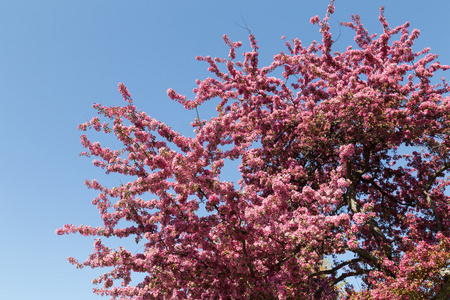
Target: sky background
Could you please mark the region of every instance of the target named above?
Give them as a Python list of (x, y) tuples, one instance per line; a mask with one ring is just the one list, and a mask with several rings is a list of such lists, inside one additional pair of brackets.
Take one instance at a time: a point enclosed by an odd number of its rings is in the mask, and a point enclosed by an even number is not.
[[(137, 107), (186, 135), (194, 135), (189, 123), (197, 116), (166, 96), (169, 87), (191, 98), (196, 79), (208, 78), (207, 63), (195, 61), (197, 55), (227, 57), (229, 48), (222, 42), (222, 35), (227, 33), (233, 41), (242, 40), (245, 46), (238, 53), (248, 49), (248, 36), (243, 19), (259, 42), (261, 65), (268, 65), (273, 55), (286, 50), (280, 36), (301, 39), (304, 45), (321, 38), (317, 27), (308, 22), (315, 14), (324, 17), (329, 0), (298, 1), (212, 1), (152, 1), (83, 0), (71, 1), (0, 0), (0, 127), (1, 133), (0, 158), (0, 298), (44, 300), (63, 299), (106, 299), (93, 294), (91, 281), (105, 270), (77, 269), (66, 261), (69, 255), (84, 261), (92, 251), (94, 238), (75, 235), (56, 236), (55, 230), (65, 224), (101, 225), (100, 215), (91, 202), (97, 192), (85, 188), (84, 180), (97, 178), (102, 182), (119, 184), (117, 179), (105, 177), (102, 172), (93, 166), (90, 159), (78, 155), (83, 149), (79, 141), (78, 124), (90, 119), (97, 114), (91, 107), (95, 101), (109, 106), (124, 104), (116, 85), (123, 81), (128, 88)], [(333, 49), (343, 51), (353, 42), (353, 31), (338, 26), (339, 22), (349, 21), (351, 14), (359, 13), (369, 32), (380, 33), (379, 7), (385, 4), (387, 21), (394, 27), (408, 21), (422, 32), (415, 49), (430, 47), (433, 53), (439, 54), (441, 63), (450, 64), (450, 36), (449, 1), (433, 1), (401, 0), (389, 1), (337, 0), (335, 13), (330, 21), (335, 39), (341, 34)], [(205, 118), (213, 112), (214, 102), (199, 108), (200, 117)], [(126, 244), (131, 252), (139, 250), (133, 243), (111, 241), (110, 246)]]

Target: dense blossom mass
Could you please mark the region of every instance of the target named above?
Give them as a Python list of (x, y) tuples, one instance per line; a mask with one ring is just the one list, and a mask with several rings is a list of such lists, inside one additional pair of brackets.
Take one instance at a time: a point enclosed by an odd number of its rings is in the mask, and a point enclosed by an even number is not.
[[(94, 252), (82, 263), (68, 258), (76, 266), (111, 267), (109, 271), (93, 282), (102, 286), (94, 292), (118, 299), (445, 299), (450, 292), (450, 198), (446, 194), (450, 164), (450, 102), (448, 83), (433, 78), (434, 72), (447, 70), (428, 49), (416, 52), (411, 48), (419, 35), (419, 30), (408, 31), (409, 23), (390, 29), (381, 9), (380, 18), (382, 33), (378, 36), (367, 32), (357, 15), (343, 25), (355, 31), (356, 48), (348, 47), (344, 53), (332, 52), (333, 43), (328, 20), (334, 9), (333, 1), (324, 20), (313, 16), (311, 23), (319, 25), (323, 40), (304, 47), (298, 38), (286, 43), (288, 52), (275, 55), (269, 66), (259, 68), (257, 40), (250, 34), (251, 51), (243, 53), (243, 61), (236, 61), (236, 51), (242, 44), (223, 37), (230, 50), (228, 59), (197, 57), (209, 64), (209, 70), (216, 76), (197, 82), (196, 97), (190, 100), (170, 89), (167, 95), (192, 110), (206, 101), (217, 101), (217, 114), (209, 120), (194, 120), (195, 137), (185, 137), (136, 108), (125, 85), (119, 83), (119, 90), (127, 104), (122, 107), (94, 106), (100, 115), (113, 123), (104, 123), (97, 117), (79, 127), (114, 134), (123, 145), (121, 149), (111, 150), (83, 135), (81, 141), (87, 150), (84, 155), (98, 157), (93, 163), (107, 172), (128, 175), (131, 182), (109, 189), (95, 180), (85, 182), (87, 186), (100, 192), (93, 202), (98, 208), (104, 223), (102, 227), (65, 225), (57, 234), (72, 233), (102, 237), (132, 237), (145, 246), (137, 254), (123, 248), (109, 249), (100, 238), (96, 240)], [(228, 160), (239, 162), (239, 186), (221, 179), (222, 169)], [(135, 271), (146, 276), (141, 283), (131, 285), (130, 280)], [(270, 77), (278, 70), (282, 70), (282, 78)], [(354, 278), (359, 278), (363, 286), (356, 286)]]

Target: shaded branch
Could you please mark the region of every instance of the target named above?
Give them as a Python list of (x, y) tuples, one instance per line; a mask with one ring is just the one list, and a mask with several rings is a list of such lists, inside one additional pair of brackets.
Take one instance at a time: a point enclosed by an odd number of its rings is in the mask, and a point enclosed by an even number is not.
[[(357, 203), (356, 198), (356, 192), (354, 188), (354, 183), (352, 183), (349, 187), (346, 194), (344, 196), (349, 207), (353, 213), (357, 213), (361, 212), (361, 209), (359, 204)], [(372, 218), (368, 219), (368, 224), (370, 228), (373, 235), (379, 237), (384, 242), (388, 249), (388, 255), (390, 258), (392, 254), (391, 251), (391, 247), (389, 244), (389, 242), (384, 234), (378, 225), (378, 223)]]
[[(360, 258), (355, 258), (348, 261), (346, 261), (332, 268), (332, 269), (320, 271), (311, 275), (312, 276), (328, 275), (336, 273), (338, 270), (350, 264), (355, 263), (361, 262), (363, 260)], [(348, 277), (365, 274), (360, 270), (357, 271), (348, 273), (344, 273), (342, 274), (333, 281), (333, 285), (337, 284), (341, 281)]]
[(443, 174), (443, 172), (449, 168), (450, 164), (445, 164), (440, 168), (432, 175), (430, 177), (426, 186), (425, 185), (424, 194), (425, 194), (427, 203), (429, 204), (432, 211), (434, 215), (436, 222), (436, 230), (437, 232), (442, 231), (442, 222), (437, 212), (437, 208), (435, 202), (431, 197), (429, 191), (434, 183), (437, 177)]
[(449, 295), (450, 295), (450, 277), (446, 277), (446, 278), (443, 283), (441, 288), (438, 293), (434, 298), (434, 300), (447, 300)]
[(336, 272), (343, 267), (352, 263), (362, 262), (361, 261), (363, 260), (360, 258), (355, 258), (348, 261), (346, 261), (338, 265), (331, 269), (322, 271), (316, 273), (314, 273), (318, 275), (325, 274), (332, 274)]
[(361, 275), (363, 275), (369, 272), (370, 271), (361, 269), (356, 271), (342, 274), (333, 281), (334, 286), (335, 285), (341, 281), (347, 279), (345, 278)]

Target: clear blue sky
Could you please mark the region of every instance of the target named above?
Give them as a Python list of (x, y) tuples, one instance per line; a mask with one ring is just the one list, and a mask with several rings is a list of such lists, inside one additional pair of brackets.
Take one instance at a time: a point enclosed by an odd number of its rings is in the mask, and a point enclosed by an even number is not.
[[(93, 166), (90, 159), (77, 156), (82, 149), (79, 140), (78, 124), (95, 115), (92, 102), (119, 106), (123, 102), (117, 91), (117, 84), (122, 81), (128, 86), (137, 107), (185, 134), (193, 134), (188, 122), (195, 118), (194, 112), (185, 110), (166, 96), (166, 90), (170, 87), (191, 97), (196, 80), (208, 77), (206, 64), (195, 61), (195, 55), (227, 56), (229, 50), (222, 40), (222, 34), (228, 34), (232, 40), (242, 40), (247, 50), (247, 32), (235, 23), (243, 25), (242, 16), (259, 42), (262, 63), (268, 63), (274, 54), (285, 50), (281, 36), (285, 35), (288, 39), (299, 38), (307, 45), (314, 39), (320, 40), (317, 26), (310, 25), (309, 19), (316, 14), (324, 16), (329, 0), (230, 1), (106, 0), (49, 1), (0, 0), (0, 101), (1, 105), (0, 190), (0, 299), (66, 300), (104, 299), (93, 294), (91, 280), (101, 274), (103, 270), (76, 269), (65, 260), (70, 255), (83, 261), (93, 249), (93, 238), (74, 235), (57, 236), (54, 230), (67, 223), (100, 225), (100, 217), (95, 207), (89, 204), (96, 193), (85, 188), (84, 179), (103, 178), (102, 173)], [(378, 19), (379, 7), (386, 4), (386, 16), (392, 27), (410, 21), (411, 27), (421, 29), (418, 47), (430, 46), (433, 52), (439, 54), (441, 63), (450, 64), (450, 2), (407, 0), (386, 1), (336, 0), (336, 12), (331, 19), (335, 38), (339, 35), (338, 21), (349, 21), (351, 14), (360, 13), (363, 23), (373, 32), (381, 32)], [(335, 47), (342, 51), (352, 42), (353, 32), (342, 27), (340, 37)], [(207, 115), (208, 108), (200, 108), (200, 114)]]

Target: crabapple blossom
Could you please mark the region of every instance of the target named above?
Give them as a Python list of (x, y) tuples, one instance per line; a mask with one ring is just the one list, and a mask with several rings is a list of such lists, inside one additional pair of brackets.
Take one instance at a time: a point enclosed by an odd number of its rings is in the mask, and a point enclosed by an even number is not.
[[(217, 113), (210, 120), (194, 120), (195, 137), (186, 137), (136, 108), (126, 87), (121, 83), (118, 88), (126, 103), (122, 108), (94, 104), (100, 116), (78, 126), (81, 131), (92, 129), (115, 135), (124, 147), (115, 150), (107, 148), (83, 135), (81, 141), (86, 150), (83, 155), (95, 157), (94, 165), (108, 172), (130, 177), (130, 182), (114, 187), (107, 187), (96, 180), (86, 181), (86, 185), (100, 193), (92, 202), (99, 209), (104, 225), (99, 227), (66, 225), (57, 230), (58, 234), (78, 233), (97, 237), (92, 254), (82, 263), (71, 257), (68, 261), (79, 267), (110, 267), (109, 271), (93, 281), (101, 286), (94, 292), (116, 299), (319, 299), (445, 299), (450, 292), (450, 198), (445, 194), (450, 182), (450, 106), (449, 87), (445, 79), (438, 85), (433, 75), (450, 68), (439, 63), (428, 48), (418, 51), (412, 49), (420, 31), (408, 29), (408, 23), (392, 28), (380, 11), (381, 35), (369, 34), (357, 15), (342, 25), (355, 32), (356, 48), (350, 47), (343, 53), (332, 51), (333, 42), (328, 21), (335, 8), (332, 1), (324, 19), (314, 16), (310, 22), (319, 27), (323, 40), (306, 47), (297, 39), (286, 41), (287, 51), (276, 54), (269, 66), (259, 67), (257, 40), (250, 34), (251, 50), (243, 53), (242, 60), (238, 61), (240, 43), (223, 36), (230, 50), (227, 59), (196, 57), (207, 64), (213, 77), (197, 81), (194, 100), (168, 89), (168, 97), (193, 110), (206, 101), (217, 102)], [(143, 244), (141, 251), (135, 253), (124, 248), (112, 249), (105, 245), (105, 239), (113, 236), (121, 238), (132, 237)], [(222, 170), (229, 160), (239, 162), (239, 186), (220, 178)], [(139, 284), (131, 285), (132, 273), (141, 273), (146, 276)], [(351, 277), (362, 279), (363, 288), (354, 288)], [(282, 78), (273, 77), (277, 70), (282, 72)], [(338, 289), (346, 282), (345, 289)]]

